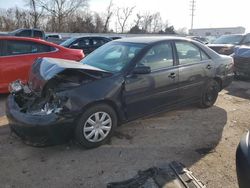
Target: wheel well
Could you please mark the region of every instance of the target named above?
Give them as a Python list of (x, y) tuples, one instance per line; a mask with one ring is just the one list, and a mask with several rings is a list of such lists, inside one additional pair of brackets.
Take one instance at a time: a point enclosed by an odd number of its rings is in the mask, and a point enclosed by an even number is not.
[(96, 101), (86, 105), (82, 110), (83, 113), (86, 109), (87, 109), (93, 106), (100, 104), (105, 104), (111, 107), (115, 112), (117, 116), (118, 124), (122, 121), (122, 118), (118, 110), (118, 108), (116, 104), (112, 101), (108, 100), (102, 100), (100, 101)]
[(222, 88), (222, 82), (221, 78), (217, 77), (213, 79), (218, 83), (220, 88), (219, 88), (221, 92)]

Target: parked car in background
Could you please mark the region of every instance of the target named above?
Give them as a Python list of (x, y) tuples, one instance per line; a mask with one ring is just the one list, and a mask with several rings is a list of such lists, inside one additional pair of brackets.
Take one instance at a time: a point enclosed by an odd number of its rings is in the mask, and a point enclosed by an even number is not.
[(250, 147), (250, 143), (249, 130), (242, 138), (237, 148), (236, 155), (236, 164), (237, 176), (239, 187), (240, 188), (249, 188), (250, 186)]
[(52, 42), (56, 44), (60, 44), (69, 38), (70, 37), (64, 38), (60, 35), (58, 34), (46, 34), (46, 40), (50, 42)]
[(8, 87), (9, 83), (15, 80), (19, 79), (23, 81), (25, 84), (28, 79), (28, 76), (30, 68), (34, 61), (39, 57), (52, 57), (72, 60), (79, 61), (84, 57), (82, 50), (78, 50), (68, 49), (63, 47), (43, 40), (31, 38), (19, 37), (12, 37), (9, 36), (5, 37), (0, 37), (0, 93), (8, 93)]
[(237, 34), (223, 35), (215, 40), (210, 44), (208, 46), (212, 49), (218, 53), (226, 55), (231, 55), (234, 51), (234, 47), (236, 46), (245, 45), (249, 45), (250, 47), (250, 33), (246, 34)]
[(21, 28), (23, 29), (18, 29), (14, 31), (8, 33), (8, 35), (22, 37), (28, 37), (35, 38), (46, 39), (45, 34), (46, 33), (42, 30), (38, 29), (27, 29)]
[(62, 36), (59, 34), (46, 34), (46, 39), (52, 38), (55, 39), (62, 39)]
[(61, 45), (68, 48), (78, 49), (82, 49), (85, 55), (91, 54), (90, 53), (98, 48), (104, 44), (111, 41), (112, 39), (106, 37), (96, 36), (86, 36), (84, 37), (74, 37), (67, 40), (60, 44)]
[(234, 59), (234, 71), (236, 76), (239, 77), (245, 77), (250, 78), (250, 47), (248, 46), (242, 46), (238, 47), (235, 47), (234, 52), (232, 56)]
[(27, 86), (19, 82), (13, 82), (10, 86), (12, 93), (8, 98), (6, 112), (11, 128), (17, 135), (35, 145), (45, 145), (59, 143), (74, 136), (79, 144), (88, 148), (96, 147), (108, 141), (112, 135), (117, 125), (156, 112), (191, 103), (197, 103), (204, 108), (210, 107), (215, 103), (219, 91), (230, 84), (233, 78), (233, 61), (232, 57), (220, 55), (201, 43), (178, 37), (132, 37), (113, 41), (106, 44), (84, 58), (80, 64), (52, 58), (38, 59), (31, 69), (30, 78)]

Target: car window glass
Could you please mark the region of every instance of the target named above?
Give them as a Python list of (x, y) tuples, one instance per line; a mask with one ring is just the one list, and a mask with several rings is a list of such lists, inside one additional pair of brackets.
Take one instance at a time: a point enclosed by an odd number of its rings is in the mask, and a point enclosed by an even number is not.
[(246, 35), (243, 41), (243, 44), (247, 44), (250, 45), (250, 35)]
[(179, 60), (179, 64), (188, 64), (199, 63), (201, 60), (201, 54), (199, 48), (194, 45), (190, 43), (186, 42), (176, 42), (176, 47)]
[(94, 38), (92, 39), (93, 41), (93, 45), (100, 46), (106, 43), (106, 40), (99, 38)]
[(16, 36), (30, 37), (31, 37), (31, 30), (25, 30), (21, 31), (21, 32), (16, 34)]
[(46, 45), (43, 44), (33, 43), (32, 48), (32, 53), (36, 53), (49, 52), (57, 50), (53, 47)]
[(43, 38), (43, 35), (41, 31), (38, 31), (34, 30), (34, 37), (37, 38)]
[(156, 70), (164, 68), (173, 66), (173, 61), (172, 48), (170, 43), (160, 43), (162, 44), (158, 44), (152, 47), (141, 60), (137, 66), (143, 65), (148, 66), (152, 69), (150, 70)]
[(24, 54), (37, 53), (48, 52), (56, 50), (54, 47), (52, 47), (45, 45), (32, 42), (28, 41), (12, 41), (10, 40), (6, 42), (6, 46), (7, 50), (6, 49), (7, 54), (5, 55), (15, 55)]
[(204, 62), (204, 60), (209, 60), (210, 58), (201, 50), (200, 49), (201, 54), (201, 58)]
[(91, 45), (91, 43), (90, 39), (86, 38), (87, 39), (81, 39), (77, 41), (74, 43), (73, 42), (73, 46), (86, 47)]
[(92, 53), (84, 58), (81, 62), (81, 63), (90, 65), (107, 71), (114, 72), (118, 72), (128, 65), (133, 58), (134, 57), (144, 48), (145, 44), (115, 43), (108, 43), (100, 47)]

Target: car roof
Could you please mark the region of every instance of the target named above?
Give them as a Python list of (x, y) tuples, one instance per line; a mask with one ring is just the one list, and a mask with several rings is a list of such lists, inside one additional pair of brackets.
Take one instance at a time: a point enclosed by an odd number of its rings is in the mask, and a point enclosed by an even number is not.
[(61, 48), (62, 46), (56, 44), (48, 41), (46, 41), (42, 39), (37, 38), (25, 37), (9, 36), (0, 36), (0, 40), (12, 40), (27, 41), (36, 42), (38, 43), (45, 44), (56, 47), (60, 47)]
[(151, 37), (129, 37), (116, 40), (118, 42), (124, 42), (135, 43), (139, 43), (148, 44), (162, 41), (171, 40), (180, 40), (191, 41), (191, 39), (183, 38), (185, 37), (173, 36), (156, 36), (158, 37), (153, 36)]
[(90, 35), (88, 36), (82, 36), (70, 37), (73, 38), (77, 39), (82, 38), (100, 38), (111, 39), (109, 37), (101, 36), (94, 36)]

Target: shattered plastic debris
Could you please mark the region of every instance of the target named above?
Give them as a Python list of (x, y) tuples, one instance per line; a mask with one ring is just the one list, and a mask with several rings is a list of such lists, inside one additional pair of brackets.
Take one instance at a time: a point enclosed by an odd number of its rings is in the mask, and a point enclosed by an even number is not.
[(191, 171), (184, 167), (181, 163), (175, 161), (161, 167), (153, 167), (143, 171), (138, 171), (138, 174), (134, 177), (125, 181), (117, 182), (108, 183), (107, 188), (164, 188), (206, 188), (206, 186), (193, 176)]

